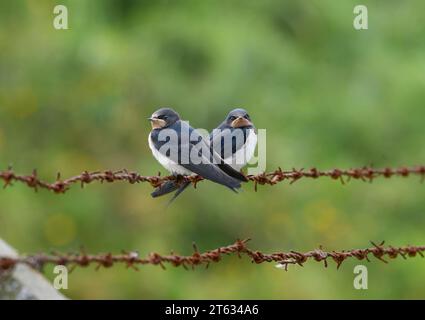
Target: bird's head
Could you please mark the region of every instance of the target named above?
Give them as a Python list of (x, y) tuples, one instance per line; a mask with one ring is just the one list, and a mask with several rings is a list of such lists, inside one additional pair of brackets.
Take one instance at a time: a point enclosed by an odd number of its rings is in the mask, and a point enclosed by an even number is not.
[(226, 118), (225, 122), (229, 127), (236, 128), (251, 128), (253, 127), (253, 123), (252, 123), (249, 115), (246, 110), (238, 108), (231, 111)]
[(180, 118), (177, 112), (170, 108), (161, 108), (154, 112), (150, 118), (147, 119), (151, 122), (152, 128), (153, 129), (159, 129), (167, 127), (173, 124), (180, 119)]

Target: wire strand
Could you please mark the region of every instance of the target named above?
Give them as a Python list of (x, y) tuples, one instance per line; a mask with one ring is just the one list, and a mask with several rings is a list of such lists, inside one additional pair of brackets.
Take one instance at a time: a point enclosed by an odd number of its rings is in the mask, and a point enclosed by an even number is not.
[(123, 264), (138, 271), (138, 266), (147, 265), (158, 265), (165, 269), (166, 264), (176, 267), (192, 268), (203, 265), (207, 267), (212, 263), (221, 262), (224, 255), (248, 256), (253, 263), (260, 264), (266, 262), (275, 262), (279, 268), (287, 269), (289, 264), (296, 264), (302, 266), (309, 260), (324, 263), (324, 267), (328, 267), (328, 260), (334, 261), (338, 269), (343, 262), (350, 258), (369, 261), (373, 257), (385, 263), (399, 257), (406, 259), (424, 255), (425, 246), (404, 246), (400, 247), (384, 246), (384, 241), (379, 244), (372, 243), (372, 247), (361, 249), (354, 249), (339, 251), (325, 251), (321, 246), (317, 249), (305, 252), (290, 251), (284, 252), (265, 253), (251, 249), (246, 245), (250, 239), (238, 240), (233, 244), (201, 253), (193, 243), (193, 254), (186, 256), (178, 255), (172, 252), (168, 255), (161, 255), (157, 253), (150, 253), (146, 258), (141, 258), (137, 252), (124, 252), (115, 255), (111, 253), (101, 254), (88, 254), (83, 250), (78, 253), (63, 254), (59, 253), (30, 255), (18, 257), (0, 257), (0, 271), (8, 270), (19, 264), (25, 264), (37, 269), (41, 268), (48, 264), (57, 265), (65, 265), (71, 268), (96, 265), (96, 269), (101, 267), (109, 268), (119, 264)]
[[(0, 180), (4, 180), (4, 188), (10, 186), (15, 182), (20, 182), (33, 189), (46, 189), (58, 194), (67, 192), (73, 184), (80, 184), (82, 188), (87, 184), (97, 181), (102, 183), (106, 182), (110, 183), (118, 181), (125, 181), (131, 184), (146, 182), (153, 187), (161, 186), (166, 181), (174, 180), (180, 183), (187, 181), (192, 183), (196, 189), (197, 183), (205, 179), (199, 176), (167, 176), (161, 177), (159, 173), (157, 176), (144, 176), (136, 172), (124, 169), (116, 171), (108, 170), (91, 172), (85, 171), (78, 175), (63, 180), (60, 173), (57, 174), (56, 180), (50, 183), (39, 179), (37, 171), (33, 170), (32, 174), (28, 175), (17, 175), (10, 166), (6, 171), (0, 171)], [(377, 178), (408, 177), (419, 176), (422, 183), (425, 178), (425, 166), (422, 165), (414, 167), (406, 167), (392, 168), (388, 167), (379, 169), (377, 168), (367, 167), (347, 169), (334, 169), (322, 171), (315, 168), (307, 169), (293, 169), (286, 172), (280, 168), (272, 172), (264, 173), (256, 175), (247, 175), (249, 181), (254, 183), (254, 188), (256, 192), (258, 185), (274, 185), (280, 182), (287, 181), (291, 184), (296, 182), (303, 178), (316, 179), (326, 177), (340, 181), (344, 184), (352, 179), (370, 182)]]

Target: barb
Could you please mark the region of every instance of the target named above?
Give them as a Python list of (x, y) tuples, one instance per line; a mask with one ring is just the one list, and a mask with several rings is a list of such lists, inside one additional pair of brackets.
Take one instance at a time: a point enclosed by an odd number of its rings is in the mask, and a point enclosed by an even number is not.
[(372, 243), (372, 247), (364, 249), (356, 249), (341, 251), (324, 251), (322, 247), (314, 250), (303, 253), (294, 251), (270, 253), (264, 253), (250, 249), (246, 244), (250, 239), (238, 240), (233, 244), (202, 253), (200, 253), (196, 245), (193, 244), (194, 251), (192, 255), (187, 256), (183, 256), (172, 253), (169, 255), (161, 255), (157, 253), (152, 253), (144, 258), (140, 258), (137, 252), (123, 252), (122, 254), (114, 255), (110, 253), (105, 254), (89, 255), (84, 252), (67, 254), (54, 253), (50, 255), (42, 254), (32, 255), (14, 258), (0, 256), (0, 272), (11, 269), (18, 264), (25, 264), (38, 269), (43, 267), (48, 264), (59, 265), (66, 265), (71, 268), (80, 267), (86, 267), (92, 265), (96, 265), (96, 269), (102, 267), (107, 268), (115, 266), (117, 264), (123, 264), (138, 271), (138, 266), (145, 265), (160, 265), (164, 270), (166, 264), (176, 267), (182, 266), (186, 269), (202, 265), (208, 267), (210, 263), (222, 261), (223, 256), (228, 255), (248, 256), (252, 262), (258, 264), (266, 262), (273, 262), (277, 263), (277, 267), (287, 270), (288, 264), (297, 264), (302, 266), (309, 260), (313, 260), (317, 262), (324, 262), (324, 266), (327, 267), (329, 259), (334, 260), (338, 269), (344, 261), (350, 258), (371, 261), (369, 258), (374, 257), (386, 263), (390, 261), (383, 258), (394, 259), (400, 256), (405, 259), (409, 257), (424, 256), (425, 246), (408, 246), (400, 247), (384, 246), (384, 242), (378, 244)]
[[(157, 187), (170, 180), (175, 180), (180, 182), (187, 181), (191, 182), (195, 187), (198, 182), (204, 179), (199, 176), (167, 176), (161, 177), (159, 173), (157, 176), (143, 176), (136, 172), (124, 169), (116, 171), (111, 170), (91, 172), (85, 171), (78, 175), (63, 180), (59, 172), (55, 181), (51, 183), (40, 180), (35, 169), (31, 175), (17, 175), (10, 166), (6, 171), (0, 171), (0, 180), (4, 180), (4, 187), (8, 187), (15, 182), (20, 182), (37, 191), (39, 189), (46, 189), (58, 193), (64, 193), (70, 189), (71, 185), (79, 183), (83, 187), (87, 184), (97, 181), (102, 183), (105, 182), (125, 181), (132, 184), (145, 182), (149, 183), (152, 187)], [(257, 192), (257, 185), (273, 185), (286, 180), (290, 181), (291, 184), (303, 178), (310, 178), (315, 179), (325, 177), (340, 181), (344, 183), (353, 179), (371, 182), (378, 177), (388, 178), (395, 177), (404, 177), (417, 176), (421, 177), (421, 181), (425, 181), (425, 165), (413, 167), (387, 168), (379, 169), (370, 167), (366, 167), (350, 169), (334, 169), (325, 171), (321, 171), (315, 168), (307, 170), (301, 169), (293, 169), (289, 171), (284, 171), (280, 168), (272, 172), (247, 176), (248, 180), (254, 183), (254, 187)]]

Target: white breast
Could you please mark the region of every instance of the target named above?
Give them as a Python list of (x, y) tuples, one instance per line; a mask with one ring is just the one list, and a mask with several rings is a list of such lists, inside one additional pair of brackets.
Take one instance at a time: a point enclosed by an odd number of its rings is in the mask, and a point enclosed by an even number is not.
[(238, 150), (230, 157), (224, 159), (224, 162), (228, 164), (236, 170), (239, 170), (245, 166), (251, 160), (254, 155), (257, 143), (257, 136), (254, 129), (250, 129), (247, 139), (244, 145)]
[(193, 174), (193, 172), (189, 170), (186, 169), (177, 163), (167, 157), (156, 149), (152, 141), (150, 133), (148, 139), (149, 146), (151, 150), (153, 155), (160, 164), (169, 171), (173, 174), (184, 175), (189, 175)]

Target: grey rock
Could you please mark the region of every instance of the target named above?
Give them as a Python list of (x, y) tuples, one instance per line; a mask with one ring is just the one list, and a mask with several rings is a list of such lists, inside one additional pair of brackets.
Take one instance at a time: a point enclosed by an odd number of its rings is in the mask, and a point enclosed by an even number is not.
[[(38, 272), (28, 266), (20, 264), (8, 271), (0, 272), (0, 300), (63, 300), (67, 298), (54, 288), (49, 281)], [(18, 253), (11, 247), (0, 238), (0, 257), (18, 257)]]

